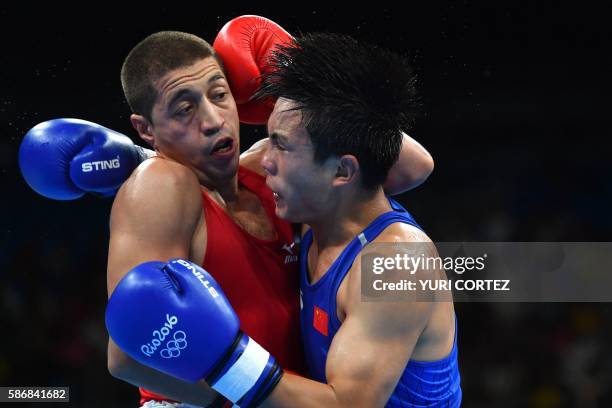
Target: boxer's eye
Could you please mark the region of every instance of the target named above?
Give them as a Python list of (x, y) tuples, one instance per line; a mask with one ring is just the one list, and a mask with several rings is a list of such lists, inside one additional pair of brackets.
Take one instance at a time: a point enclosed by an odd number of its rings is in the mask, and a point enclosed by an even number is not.
[(270, 137), (272, 146), (273, 147), (281, 151), (286, 151), (286, 149), (279, 143), (278, 138), (274, 137)]
[(216, 100), (220, 101), (225, 99), (227, 95), (227, 92), (218, 92), (220, 93), (216, 93), (213, 98)]
[(193, 109), (193, 105), (189, 104), (187, 105), (181, 106), (176, 112), (175, 114), (178, 116), (185, 116), (189, 114)]

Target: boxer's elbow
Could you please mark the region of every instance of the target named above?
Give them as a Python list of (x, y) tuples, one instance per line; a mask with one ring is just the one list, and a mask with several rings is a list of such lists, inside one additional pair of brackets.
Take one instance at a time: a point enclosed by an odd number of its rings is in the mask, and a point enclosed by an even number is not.
[(426, 181), (432, 173), (434, 169), (435, 164), (432, 156), (426, 151), (420, 158), (418, 162), (416, 174), (412, 183), (411, 188), (417, 187)]
[(126, 362), (109, 356), (107, 360), (107, 364), (108, 372), (115, 378), (124, 380), (127, 375), (128, 368)]
[(107, 357), (107, 368), (110, 374), (114, 377), (128, 382), (133, 372), (134, 361), (111, 342), (109, 342)]
[(434, 170), (434, 162), (433, 158), (427, 151), (423, 150), (422, 154), (416, 155), (408, 160), (398, 160), (390, 170), (387, 178), (383, 186), (384, 190), (387, 195), (396, 195), (415, 188), (424, 183)]

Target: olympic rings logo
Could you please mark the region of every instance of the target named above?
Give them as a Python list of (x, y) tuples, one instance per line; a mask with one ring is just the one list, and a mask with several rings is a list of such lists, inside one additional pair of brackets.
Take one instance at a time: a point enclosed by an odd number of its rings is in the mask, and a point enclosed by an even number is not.
[(166, 359), (180, 357), (181, 351), (187, 347), (186, 333), (181, 330), (175, 332), (173, 336), (173, 340), (171, 340), (166, 344), (166, 348), (161, 350), (160, 353), (161, 357)]

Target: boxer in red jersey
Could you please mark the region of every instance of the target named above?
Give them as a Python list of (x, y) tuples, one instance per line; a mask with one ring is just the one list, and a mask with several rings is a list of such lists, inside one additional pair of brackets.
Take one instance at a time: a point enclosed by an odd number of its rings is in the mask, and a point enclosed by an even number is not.
[[(122, 82), (126, 98), (133, 112), (130, 119), (141, 138), (155, 148), (158, 156), (141, 164), (118, 192), (112, 208), (107, 281), (109, 297), (118, 282), (131, 268), (145, 261), (187, 258), (202, 265), (217, 279), (236, 311), (245, 332), (276, 356), (282, 367), (303, 374), (302, 350), (299, 335), (299, 290), (297, 268), (297, 252), (293, 241), (291, 225), (276, 218), (271, 191), (266, 187), (260, 162), (267, 141), (262, 141), (239, 157), (239, 111), (243, 118), (268, 108), (246, 101), (237, 107), (224, 70), (214, 50), (205, 41), (186, 33), (162, 32), (146, 38), (130, 52), (122, 69)], [(189, 384), (141, 365), (128, 357), (109, 339), (108, 358), (109, 371), (118, 378), (178, 401), (205, 406), (219, 400), (217, 394), (203, 382)], [(431, 156), (406, 135), (400, 160), (393, 170), (387, 187), (396, 192), (419, 184), (432, 170)], [(249, 17), (236, 19), (237, 23), (266, 32), (271, 41), (259, 41), (260, 47), (270, 47), (287, 35), (282, 29), (267, 20)], [(230, 54), (222, 55), (226, 66), (243, 66), (246, 59), (252, 59), (250, 52)], [(245, 78), (232, 79), (232, 91), (243, 90), (256, 75)], [(166, 398), (143, 391), (143, 401)], [(251, 38), (256, 43), (254, 30), (238, 30)]]

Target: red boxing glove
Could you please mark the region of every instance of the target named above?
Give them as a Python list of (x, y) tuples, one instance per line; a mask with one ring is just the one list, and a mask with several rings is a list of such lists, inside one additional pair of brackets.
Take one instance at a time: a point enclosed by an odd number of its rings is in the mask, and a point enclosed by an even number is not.
[(223, 61), (231, 90), (237, 105), (240, 121), (249, 124), (265, 124), (273, 109), (275, 101), (270, 99), (255, 101), (249, 100), (261, 84), (260, 75), (269, 71), (268, 61), (277, 46), (291, 44), (293, 37), (277, 24), (266, 18), (252, 15), (244, 15), (227, 22), (218, 34), (213, 44), (214, 49)]

